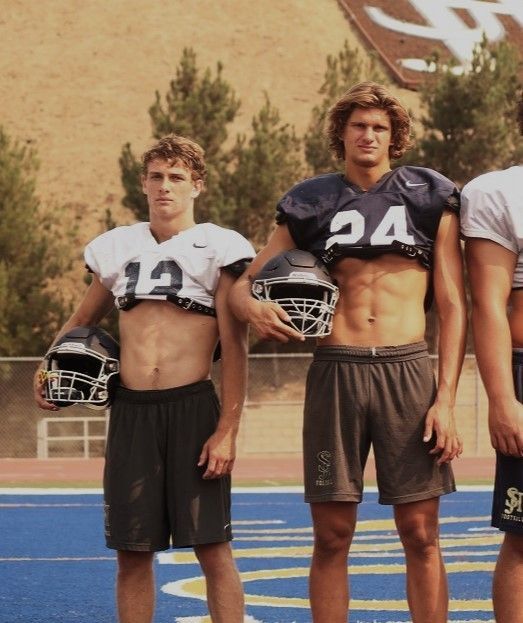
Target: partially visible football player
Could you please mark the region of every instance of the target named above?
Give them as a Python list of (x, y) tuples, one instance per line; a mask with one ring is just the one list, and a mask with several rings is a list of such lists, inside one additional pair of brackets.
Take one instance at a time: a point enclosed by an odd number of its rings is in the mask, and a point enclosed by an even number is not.
[[(491, 439), (497, 458), (492, 513), (492, 525), (505, 533), (495, 569), (493, 581), (493, 600), (496, 623), (523, 623), (523, 471), (523, 350), (523, 164), (481, 175), (467, 184), (463, 190), (462, 232), (465, 238), (466, 257), (471, 287), (473, 332), (477, 361), (489, 401), (489, 426)], [(518, 103), (518, 116), (520, 132), (523, 136), (523, 92)]]
[[(250, 322), (261, 337), (283, 341), (305, 337), (288, 323), (287, 312), (275, 302), (262, 302), (251, 296), (251, 280), (270, 257), (293, 247), (312, 252), (326, 264), (340, 291), (330, 335), (319, 340), (307, 378), (303, 431), (305, 498), (310, 503), (315, 535), (310, 578), (310, 598), (314, 623), (346, 623), (349, 602), (347, 559), (357, 520), (357, 506), (362, 498), (364, 468), (371, 445), (375, 456), (380, 503), (394, 505), (394, 516), (406, 557), (408, 602), (414, 623), (446, 623), (448, 604), (447, 580), (439, 545), (439, 496), (456, 490), (450, 463), (463, 449), (456, 430), (454, 412), (457, 384), (464, 356), (466, 317), (462, 256), (459, 239), (459, 192), (450, 180), (430, 169), (408, 166), (391, 169), (391, 160), (399, 158), (410, 145), (410, 119), (403, 105), (380, 84), (365, 82), (350, 88), (330, 110), (326, 129), (332, 152), (344, 162), (344, 172), (316, 176), (294, 186), (277, 204), (276, 228), (267, 244), (231, 290), (232, 306), (239, 319)], [(439, 366), (437, 386), (425, 340), (425, 310), (434, 297), (439, 321)]]
[[(116, 228), (97, 237), (85, 248), (85, 261), (94, 278), (82, 301), (61, 330), (57, 339), (75, 327), (97, 325), (115, 303), (119, 311), (121, 386), (117, 388), (111, 410), (104, 477), (105, 530), (107, 547), (118, 550), (117, 599), (119, 623), (152, 623), (155, 598), (153, 563), (154, 552), (170, 547), (193, 547), (207, 581), (207, 599), (212, 621), (243, 622), (243, 590), (231, 552), (230, 475), (235, 459), (235, 442), (245, 394), (247, 344), (246, 325), (235, 318), (226, 302), (229, 289), (254, 254), (251, 244), (237, 233), (208, 223), (194, 224), (194, 202), (203, 189), (206, 172), (203, 150), (193, 141), (173, 134), (162, 139), (143, 155), (142, 187), (148, 201), (150, 221)], [(209, 373), (218, 339), (221, 345), (221, 407)], [(44, 399), (38, 373), (35, 377), (35, 401), (44, 409), (57, 409)]]

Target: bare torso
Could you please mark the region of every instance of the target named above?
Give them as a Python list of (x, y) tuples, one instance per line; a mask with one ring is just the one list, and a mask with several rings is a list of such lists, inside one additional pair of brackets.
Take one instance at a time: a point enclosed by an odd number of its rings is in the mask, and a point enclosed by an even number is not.
[(523, 348), (523, 290), (513, 290), (510, 301), (511, 303), (511, 307), (509, 313), (509, 321), (512, 338), (513, 347)]
[(120, 312), (119, 322), (121, 349), (121, 382), (125, 387), (138, 390), (165, 389), (184, 385), (209, 378), (213, 352), (218, 338), (217, 322), (215, 318), (192, 312), (188, 312), (167, 301), (154, 301), (144, 300), (130, 310)]
[(406, 344), (423, 340), (425, 331), (425, 314), (423, 304), (430, 274), (418, 262), (396, 254), (385, 254), (376, 258), (363, 260), (352, 258), (346, 258), (338, 262), (330, 272), (340, 288), (340, 298), (337, 304), (331, 335), (319, 341), (324, 345), (387, 346)]

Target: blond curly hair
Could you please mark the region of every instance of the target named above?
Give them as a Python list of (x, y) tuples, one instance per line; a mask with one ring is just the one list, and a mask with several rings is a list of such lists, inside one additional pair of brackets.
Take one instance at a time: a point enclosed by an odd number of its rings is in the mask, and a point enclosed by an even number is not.
[(335, 157), (340, 160), (345, 159), (345, 150), (342, 138), (349, 117), (356, 108), (368, 109), (373, 108), (384, 110), (390, 118), (391, 126), (392, 143), (389, 150), (390, 159), (398, 159), (412, 146), (411, 135), (411, 119), (405, 108), (384, 86), (374, 82), (367, 81), (356, 84), (343, 94), (340, 98), (329, 110), (327, 116), (325, 130), (328, 140), (329, 147)]

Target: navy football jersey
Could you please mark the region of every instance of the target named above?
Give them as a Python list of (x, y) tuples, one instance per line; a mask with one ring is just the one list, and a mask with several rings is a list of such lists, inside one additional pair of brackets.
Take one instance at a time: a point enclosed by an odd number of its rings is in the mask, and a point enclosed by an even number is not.
[(421, 167), (403, 166), (386, 173), (370, 190), (365, 191), (353, 184), (341, 172), (317, 176), (297, 184), (278, 203), (276, 220), (278, 224), (286, 224), (292, 237), (298, 248), (310, 251), (328, 264), (347, 256), (368, 258), (389, 252), (399, 253), (418, 260), (427, 268), (431, 268), (434, 244), (442, 212), (448, 210), (459, 213), (459, 192), (453, 182), (435, 171)]

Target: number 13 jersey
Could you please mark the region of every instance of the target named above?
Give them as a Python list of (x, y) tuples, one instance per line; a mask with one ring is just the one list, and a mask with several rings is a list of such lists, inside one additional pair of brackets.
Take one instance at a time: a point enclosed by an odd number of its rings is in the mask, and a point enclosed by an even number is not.
[(459, 193), (453, 182), (435, 171), (421, 167), (401, 166), (387, 173), (372, 187), (366, 191), (349, 182), (343, 174), (334, 173), (317, 176), (297, 184), (281, 199), (277, 207), (277, 224), (286, 224), (294, 241), (299, 248), (310, 251), (328, 264), (348, 256), (365, 259), (389, 252), (399, 253), (418, 260), (429, 270), (432, 265), (434, 244), (441, 216), (445, 209), (459, 214)]

